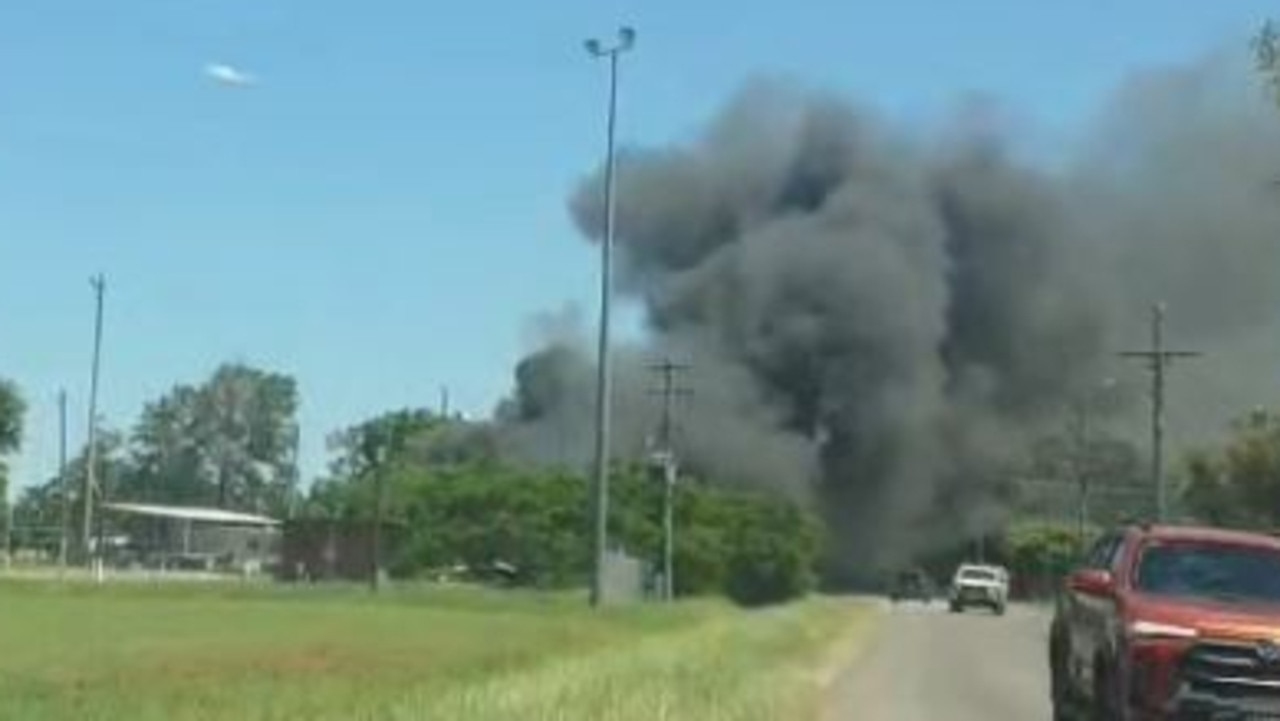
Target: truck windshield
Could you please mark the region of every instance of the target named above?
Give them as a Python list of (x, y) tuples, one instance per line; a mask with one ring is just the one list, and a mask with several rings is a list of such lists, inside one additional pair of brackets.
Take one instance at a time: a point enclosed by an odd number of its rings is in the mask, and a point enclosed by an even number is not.
[(960, 576), (962, 580), (993, 582), (999, 579), (994, 571), (982, 569), (966, 569), (961, 571)]
[(1135, 580), (1137, 591), (1159, 595), (1206, 598), (1230, 601), (1280, 602), (1280, 552), (1270, 549), (1217, 544), (1181, 543), (1163, 543), (1147, 547), (1141, 555)]

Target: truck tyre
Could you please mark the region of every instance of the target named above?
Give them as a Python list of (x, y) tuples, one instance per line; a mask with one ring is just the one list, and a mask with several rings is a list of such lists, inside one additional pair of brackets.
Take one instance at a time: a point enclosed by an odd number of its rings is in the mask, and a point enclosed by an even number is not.
[(1100, 664), (1095, 672), (1092, 711), (1089, 721), (1128, 721), (1124, 706), (1124, 701), (1120, 688), (1120, 681), (1110, 669), (1107, 664)]
[(1048, 645), (1048, 677), (1050, 677), (1050, 701), (1053, 707), (1053, 721), (1078, 721), (1075, 710), (1071, 705), (1070, 689), (1066, 680), (1066, 671), (1063, 666), (1061, 641), (1055, 635)]

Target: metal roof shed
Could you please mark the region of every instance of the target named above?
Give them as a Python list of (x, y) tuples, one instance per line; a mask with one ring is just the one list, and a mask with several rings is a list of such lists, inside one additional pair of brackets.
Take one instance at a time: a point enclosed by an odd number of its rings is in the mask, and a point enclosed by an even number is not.
[[(210, 568), (218, 557), (254, 556), (261, 560), (260, 539), (266, 535), (277, 535), (282, 521), (265, 516), (213, 508), (137, 503), (114, 502), (103, 504), (103, 510), (119, 514), (159, 520), (163, 524), (167, 521), (169, 542), (148, 550), (160, 557), (162, 568), (176, 560), (180, 562), (201, 561)], [(193, 544), (194, 527), (198, 524), (208, 532), (200, 534), (205, 542), (201, 544)], [(173, 530), (180, 532), (180, 550), (173, 547), (179, 545), (174, 537)], [(213, 546), (198, 553), (192, 545)], [(248, 539), (248, 548), (239, 547)]]

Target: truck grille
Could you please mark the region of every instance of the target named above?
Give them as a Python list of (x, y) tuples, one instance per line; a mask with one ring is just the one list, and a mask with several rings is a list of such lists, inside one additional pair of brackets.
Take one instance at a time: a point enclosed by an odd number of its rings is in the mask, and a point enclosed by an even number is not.
[(1186, 652), (1181, 667), (1182, 679), (1193, 693), (1223, 698), (1269, 700), (1280, 704), (1280, 660), (1268, 660), (1260, 652), (1257, 643), (1212, 641), (1197, 643)]

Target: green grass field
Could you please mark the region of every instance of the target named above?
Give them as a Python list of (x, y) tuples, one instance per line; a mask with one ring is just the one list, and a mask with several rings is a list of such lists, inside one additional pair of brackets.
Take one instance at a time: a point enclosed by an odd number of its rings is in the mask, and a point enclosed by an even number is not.
[(824, 680), (836, 657), (852, 648), (869, 617), (869, 610), (843, 601), (819, 600), (749, 614), (714, 602), (588, 611), (580, 598), (461, 590), (397, 590), (374, 599), (359, 589), (312, 589), (195, 585), (108, 585), (13, 582), (0, 585), (0, 718), (33, 721), (115, 721), (431, 719), (446, 721), (571, 721), (798, 721), (815, 715)]

